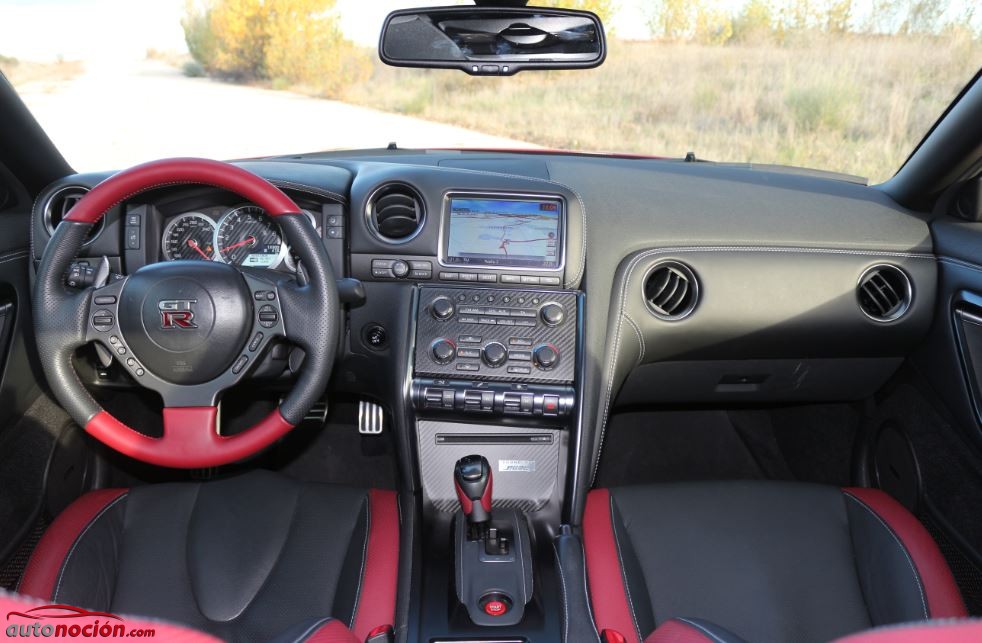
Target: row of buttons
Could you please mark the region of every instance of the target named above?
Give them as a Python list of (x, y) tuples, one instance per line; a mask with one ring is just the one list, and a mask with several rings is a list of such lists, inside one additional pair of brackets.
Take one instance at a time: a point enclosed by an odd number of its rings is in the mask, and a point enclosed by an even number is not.
[[(109, 337), (109, 342), (113, 349), (118, 355), (123, 356), (127, 354), (127, 350), (118, 336), (113, 335)], [(145, 376), (145, 371), (134, 358), (131, 357), (126, 359), (126, 365), (139, 377)]]
[(139, 250), (141, 246), (141, 231), (142, 217), (138, 214), (129, 213), (126, 217), (125, 222), (125, 235), (126, 249), (131, 250)]
[(457, 318), (458, 323), (467, 324), (494, 325), (524, 327), (532, 327), (536, 326), (536, 322), (534, 318), (521, 318), (519, 319), (505, 318), (478, 317), (462, 315)]
[[(511, 346), (524, 347), (530, 347), (534, 344), (532, 338), (522, 337), (512, 337), (508, 339), (508, 344)], [(462, 335), (458, 337), (458, 343), (463, 344), (483, 344), (483, 337), (478, 335)]]
[[(330, 239), (344, 239), (344, 219), (342, 215), (336, 214), (331, 214), (326, 217), (325, 236)], [(339, 209), (340, 209), (340, 206), (335, 206)]]
[[(561, 282), (559, 277), (542, 277), (530, 275), (501, 274), (500, 277), (500, 283), (507, 284), (540, 285), (559, 286)], [(488, 273), (446, 272), (440, 272), (439, 276), (441, 280), (446, 281), (478, 282), (485, 283), (498, 283), (499, 279), (499, 275)]]
[(435, 387), (425, 387), (422, 395), (424, 408), (452, 410), (457, 409), (465, 411), (490, 413), (496, 411), (508, 415), (527, 415), (558, 416), (561, 411), (561, 399), (559, 395), (528, 392), (506, 392), (496, 395), (494, 391), (486, 390), (458, 390)]
[(372, 259), (372, 274), (373, 278), (392, 279), (402, 279), (407, 278), (411, 279), (426, 280), (432, 279), (432, 262), (428, 261), (414, 260), (407, 261), (396, 259)]

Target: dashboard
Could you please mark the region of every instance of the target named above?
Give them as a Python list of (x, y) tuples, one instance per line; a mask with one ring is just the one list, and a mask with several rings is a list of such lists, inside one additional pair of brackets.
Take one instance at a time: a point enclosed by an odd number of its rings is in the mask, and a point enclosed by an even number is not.
[[(601, 436), (608, 416), (617, 405), (704, 403), (762, 403), (862, 399), (887, 381), (932, 325), (938, 270), (927, 222), (874, 188), (813, 176), (672, 161), (480, 152), (383, 150), (284, 157), (237, 163), (283, 189), (313, 219), (338, 277), (344, 281), (345, 325), (333, 388), (397, 405), (408, 392), (420, 412), (577, 417)], [(125, 275), (160, 260), (225, 261), (249, 270), (295, 271), (296, 265), (274, 221), (239, 197), (204, 186), (172, 186), (137, 195), (110, 211), (78, 257), (81, 275), (105, 260), (113, 273)], [(68, 176), (40, 194), (34, 213), (33, 256), (37, 262), (60, 215), (109, 172)], [(886, 282), (898, 300), (882, 304), (867, 288)]]

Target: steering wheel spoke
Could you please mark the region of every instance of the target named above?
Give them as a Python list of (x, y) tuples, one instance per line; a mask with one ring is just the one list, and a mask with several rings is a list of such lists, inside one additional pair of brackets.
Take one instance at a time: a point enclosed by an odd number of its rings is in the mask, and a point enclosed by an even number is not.
[[(84, 302), (87, 310), (85, 332), (85, 339), (86, 343), (95, 341), (101, 343), (115, 354), (121, 346), (118, 310), (120, 295), (127, 278), (123, 277), (98, 288), (91, 288), (84, 291)], [(117, 353), (121, 356), (125, 355), (127, 351)]]

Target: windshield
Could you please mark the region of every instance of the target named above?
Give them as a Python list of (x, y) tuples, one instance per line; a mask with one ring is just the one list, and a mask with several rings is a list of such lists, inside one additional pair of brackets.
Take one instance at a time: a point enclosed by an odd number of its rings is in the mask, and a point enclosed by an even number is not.
[(225, 159), (344, 149), (380, 148), (395, 142), (400, 148), (537, 148), (679, 157), (691, 152), (700, 160), (800, 166), (867, 177), (874, 182), (889, 178), (982, 64), (982, 12), (972, 0), (580, 0), (532, 3), (594, 10), (608, 26), (609, 50), (605, 64), (590, 71), (524, 72), (513, 77), (474, 78), (457, 71), (392, 68), (381, 64), (376, 53), (379, 30), (388, 11), (428, 3), (381, 0), (0, 0), (0, 68), (69, 162), (79, 171), (113, 169), (168, 156), (200, 156)]

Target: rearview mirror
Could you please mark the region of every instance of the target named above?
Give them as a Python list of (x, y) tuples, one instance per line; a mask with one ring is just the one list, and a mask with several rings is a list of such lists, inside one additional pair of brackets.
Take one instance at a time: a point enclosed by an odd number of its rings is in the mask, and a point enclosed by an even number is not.
[(522, 70), (537, 69), (572, 69), (597, 67), (605, 60), (606, 52), (604, 28), (599, 18), (594, 13), (566, 9), (474, 7), (443, 7), (394, 11), (386, 18), (380, 39), (379, 56), (384, 63), (395, 66), (410, 67), (459, 69), (473, 75), (512, 75)]

